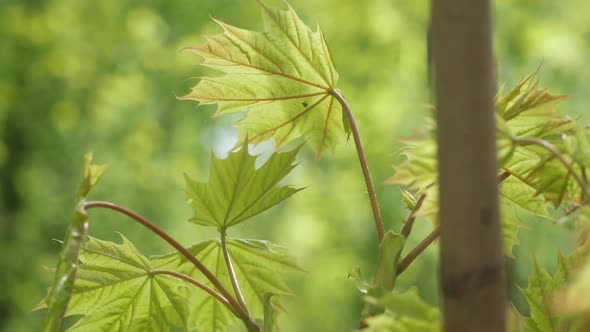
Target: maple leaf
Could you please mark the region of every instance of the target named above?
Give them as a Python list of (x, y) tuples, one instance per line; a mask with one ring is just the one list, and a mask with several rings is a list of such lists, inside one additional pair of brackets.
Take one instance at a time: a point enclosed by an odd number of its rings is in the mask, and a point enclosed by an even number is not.
[[(558, 254), (557, 266), (555, 273), (551, 275), (535, 261), (533, 273), (529, 276), (527, 289), (519, 287), (530, 309), (530, 316), (525, 316), (519, 313), (517, 315), (519, 322), (527, 331), (546, 332), (559, 331), (570, 332), (587, 331), (590, 326), (590, 321), (587, 314), (588, 304), (587, 296), (588, 296), (587, 280), (580, 279), (587, 271), (590, 248), (589, 234), (588, 229), (582, 229), (578, 242), (578, 247), (569, 255)], [(589, 212), (588, 207), (583, 207), (580, 212), (585, 215)]]
[(237, 224), (272, 207), (302, 189), (297, 189), (287, 186), (277, 187), (278, 183), (295, 167), (294, 162), (300, 147), (288, 152), (273, 154), (267, 162), (259, 168), (255, 167), (256, 157), (249, 154), (247, 143), (239, 151), (231, 153), (224, 159), (218, 159), (212, 154), (210, 178), (208, 183), (197, 182), (186, 176), (187, 187), (186, 191), (189, 204), (193, 207), (195, 214), (191, 221), (206, 226), (216, 226), (221, 230)]
[(217, 115), (247, 111), (246, 117), (236, 123), (239, 130), (240, 143), (245, 140), (255, 145), (272, 137), (277, 148), (303, 135), (315, 151), (317, 159), (325, 149), (334, 147), (348, 127), (333, 94), (338, 78), (328, 46), (321, 30), (311, 31), (290, 6), (285, 10), (268, 7), (259, 0), (265, 31), (258, 32), (241, 29), (215, 20), (224, 30), (223, 34), (208, 36), (206, 44), (186, 49), (197, 53), (205, 59), (202, 65), (222, 72), (224, 76), (202, 78), (190, 93), (180, 98), (198, 101), (202, 104), (218, 104)]
[[(546, 89), (540, 89), (536, 72), (517, 83), (518, 84), (503, 95), (500, 91), (496, 98), (497, 154), (503, 168), (510, 173), (509, 184), (502, 184), (502, 229), (505, 255), (512, 256), (512, 247), (518, 243), (517, 232), (521, 225), (520, 214), (533, 214), (546, 218), (550, 218), (543, 203), (550, 200), (556, 207), (565, 200), (569, 202), (578, 202), (583, 191), (560, 160), (554, 157), (547, 149), (537, 146), (520, 144), (518, 139), (533, 138), (550, 142), (560, 148), (565, 158), (579, 174), (583, 174), (590, 163), (587, 157), (590, 144), (590, 138), (586, 130), (576, 130), (576, 121), (557, 112), (556, 105), (567, 97), (551, 95)], [(394, 168), (396, 174), (385, 182), (391, 184), (399, 184), (414, 190), (417, 195), (427, 191), (428, 197), (418, 215), (426, 217), (437, 223), (436, 216), (438, 210), (437, 187), (437, 161), (436, 157), (437, 145), (435, 138), (436, 127), (430, 118), (425, 132), (403, 140), (402, 154), (407, 158)]]
[[(80, 254), (81, 265), (77, 274), (66, 316), (84, 315), (84, 317), (75, 323), (68, 331), (169, 331), (170, 326), (178, 326), (188, 331), (188, 288), (185, 282), (169, 275), (158, 274), (147, 257), (143, 256), (131, 242), (121, 235), (124, 243), (118, 244), (89, 237)], [(37, 308), (44, 307), (41, 303)]]
[[(263, 319), (265, 314), (265, 306), (269, 305), (266, 298), (269, 292), (276, 296), (293, 294), (283, 280), (281, 274), (286, 272), (303, 271), (296, 262), (293, 257), (289, 256), (284, 248), (266, 241), (227, 238), (227, 247), (243, 294), (251, 314), (256, 318)], [(237, 324), (236, 319), (227, 308), (207, 294), (197, 289), (191, 291), (190, 299), (193, 304), (191, 311), (190, 326), (195, 326), (203, 331), (222, 332), (228, 325)], [(188, 248), (191, 253), (204, 264), (227, 289), (231, 289), (231, 285), (224, 259), (220, 242), (215, 239), (198, 243)], [(172, 269), (186, 274), (207, 285), (212, 287), (211, 283), (183, 256), (176, 252), (165, 255), (151, 257), (151, 264), (161, 269)], [(277, 302), (273, 302), (275, 307)]]
[[(560, 147), (564, 145), (564, 139), (575, 135), (576, 120), (556, 112), (556, 105), (567, 97), (559, 95), (555, 96), (550, 94), (547, 89), (540, 89), (537, 77), (538, 73), (536, 72), (522, 80), (504, 96), (497, 101), (496, 110), (503, 120), (504, 135), (508, 136), (512, 141), (512, 150), (508, 157), (503, 159), (503, 167), (528, 185), (536, 189), (535, 195), (541, 194), (556, 206), (559, 206), (564, 199), (568, 200), (576, 199), (580, 196), (581, 190), (569, 172), (559, 160), (545, 148), (534, 145), (521, 143), (518, 139), (539, 139)], [(564, 154), (566, 159), (571, 159), (570, 155)]]
[(568, 97), (563, 95), (551, 95), (547, 89), (539, 89), (538, 72), (534, 73), (523, 79), (505, 95), (497, 100), (496, 105), (496, 113), (500, 115), (505, 121), (510, 133), (515, 136), (522, 136), (535, 137), (543, 139), (559, 139), (562, 134), (571, 131), (575, 126), (575, 120), (569, 117), (559, 114), (555, 109), (556, 105)]
[(567, 284), (555, 292), (555, 302), (560, 305), (554, 307), (556, 313), (578, 320), (583, 331), (587, 331), (590, 327), (590, 230), (589, 225), (590, 208), (586, 205), (577, 210), (577, 217), (579, 226), (578, 246), (574, 252), (568, 256), (564, 256), (560, 255), (560, 267), (555, 278), (560, 284)]
[(382, 314), (364, 320), (369, 326), (361, 331), (374, 332), (434, 332), (441, 331), (441, 322), (439, 310), (427, 303), (419, 297), (417, 289), (413, 287), (402, 293), (395, 291), (389, 293), (379, 298), (367, 297), (365, 300), (369, 303), (383, 307), (386, 311)]
[(519, 243), (517, 235), (519, 229), (522, 225), (521, 216), (534, 215), (548, 221), (552, 219), (547, 209), (547, 206), (543, 197), (535, 195), (535, 189), (523, 183), (519, 180), (513, 177), (509, 177), (500, 184), (502, 227), (503, 241), (503, 245), (505, 256), (514, 257), (512, 251), (513, 247)]
[(394, 166), (394, 175), (385, 181), (386, 184), (400, 184), (411, 189), (422, 191), (437, 181), (437, 144), (434, 137), (434, 125), (430, 123), (425, 133), (416, 134), (412, 137), (400, 139), (404, 145), (401, 150), (401, 154), (406, 158), (401, 164)]

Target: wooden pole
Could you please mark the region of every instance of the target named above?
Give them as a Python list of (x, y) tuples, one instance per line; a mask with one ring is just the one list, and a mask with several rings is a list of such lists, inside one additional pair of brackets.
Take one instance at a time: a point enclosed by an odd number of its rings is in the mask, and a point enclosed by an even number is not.
[(492, 35), (491, 5), (489, 0), (432, 0), (432, 25), (435, 77), (440, 196), (441, 250), (441, 285), (443, 297), (444, 331), (453, 332), (493, 332), (505, 331), (506, 287), (498, 203), (496, 143), (494, 109), (494, 97), (496, 90)]

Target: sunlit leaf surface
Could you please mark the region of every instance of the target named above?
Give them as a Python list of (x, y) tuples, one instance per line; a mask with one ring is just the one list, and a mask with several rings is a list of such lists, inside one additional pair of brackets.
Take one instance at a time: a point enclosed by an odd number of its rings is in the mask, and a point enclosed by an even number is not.
[(75, 281), (72, 298), (66, 315), (85, 315), (67, 331), (168, 331), (172, 325), (188, 330), (188, 286), (184, 281), (167, 275), (152, 273), (154, 269), (149, 259), (142, 255), (134, 245), (122, 235), (123, 243), (119, 244), (100, 240), (90, 237), (81, 250), (80, 258), (82, 262)]
[[(278, 295), (292, 295), (292, 291), (288, 287), (282, 277), (283, 272), (303, 271), (292, 257), (287, 254), (285, 248), (276, 245), (266, 241), (237, 239), (228, 239), (227, 245), (239, 283), (249, 309), (256, 319), (264, 319), (265, 294), (270, 293)], [(203, 331), (222, 332), (229, 324), (236, 324), (236, 319), (223, 305), (198, 289), (191, 290), (190, 296), (191, 302), (191, 326), (196, 326)], [(222, 250), (219, 241), (210, 240), (193, 245), (189, 249), (222, 283), (228, 289), (232, 289), (225, 264)], [(207, 285), (212, 286), (194, 266), (177, 252), (166, 255), (151, 258), (151, 264), (161, 269), (173, 269), (189, 275)]]
[(226, 75), (204, 77), (183, 99), (196, 100), (203, 104), (218, 104), (217, 115), (247, 111), (246, 117), (236, 123), (239, 130), (240, 142), (246, 139), (253, 144), (272, 138), (277, 148), (303, 135), (319, 157), (324, 150), (331, 149), (344, 135), (346, 121), (343, 121), (340, 105), (330, 93), (336, 86), (338, 78), (327, 43), (321, 30), (313, 31), (302, 22), (291, 7), (284, 10), (269, 7), (259, 1), (265, 28), (263, 32), (244, 30), (215, 20), (225, 31), (221, 34), (207, 37), (207, 43), (187, 49), (204, 57), (203, 65), (221, 72)]
[(287, 186), (277, 187), (278, 183), (293, 170), (298, 148), (289, 152), (273, 154), (267, 162), (257, 169), (255, 163), (257, 158), (249, 154), (247, 145), (243, 145), (240, 151), (231, 153), (224, 159), (219, 159), (212, 155), (210, 179), (207, 183), (197, 182), (186, 176), (187, 187), (186, 191), (189, 204), (193, 207), (195, 214), (191, 221), (206, 226), (214, 226), (220, 229), (224, 229), (237, 224), (272, 207), (300, 190)]

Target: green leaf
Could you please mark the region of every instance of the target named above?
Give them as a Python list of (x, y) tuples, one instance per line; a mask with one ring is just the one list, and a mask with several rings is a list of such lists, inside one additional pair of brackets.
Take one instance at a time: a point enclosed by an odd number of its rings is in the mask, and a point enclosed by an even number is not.
[(83, 180), (80, 186), (78, 193), (78, 198), (83, 198), (87, 197), (93, 187), (97, 184), (99, 180), (107, 169), (108, 165), (104, 164), (100, 165), (94, 164), (92, 163), (93, 157), (93, 153), (88, 153), (84, 156), (85, 162), (83, 172)]
[(547, 304), (551, 299), (551, 297), (555, 289), (555, 285), (550, 275), (544, 270), (540, 268), (535, 261), (535, 269), (532, 275), (529, 277), (527, 289), (519, 288), (528, 303), (530, 310), (530, 318), (527, 325), (535, 331), (554, 331), (554, 326), (552, 321), (554, 317)]
[(401, 194), (402, 200), (407, 209), (411, 211), (415, 208), (417, 201), (415, 197), (408, 191), (402, 188), (400, 188), (400, 192)]
[(247, 144), (243, 145), (240, 151), (231, 153), (226, 159), (219, 159), (212, 155), (210, 178), (208, 183), (197, 182), (186, 176), (187, 187), (186, 191), (189, 204), (193, 207), (195, 214), (191, 221), (206, 226), (214, 226), (220, 229), (226, 229), (266, 210), (292, 195), (300, 190), (287, 186), (277, 187), (278, 183), (295, 168), (294, 162), (300, 147), (288, 152), (274, 154), (264, 165), (257, 169), (255, 165), (256, 157), (249, 154)]
[(551, 216), (548, 211), (546, 202), (543, 197), (536, 195), (535, 189), (527, 185), (514, 177), (509, 177), (500, 184), (501, 201), (502, 227), (504, 252), (506, 256), (513, 257), (512, 250), (514, 246), (518, 244), (518, 238), (517, 234), (518, 230), (522, 225), (522, 216), (533, 215), (548, 220), (552, 220)]
[[(583, 191), (561, 162), (553, 157), (546, 149), (536, 146), (517, 144), (519, 138), (528, 137), (546, 140), (562, 149), (565, 159), (569, 162), (575, 161), (573, 167), (581, 174), (585, 171), (590, 159), (586, 158), (590, 141), (586, 132), (575, 134), (575, 120), (557, 113), (556, 106), (565, 96), (553, 96), (545, 89), (539, 89), (536, 72), (521, 81), (503, 96), (499, 94), (496, 98), (497, 152), (502, 167), (511, 175), (501, 200), (502, 210), (502, 228), (505, 254), (512, 257), (512, 247), (518, 243), (517, 233), (521, 225), (520, 214), (528, 214), (549, 217), (544, 207), (546, 201), (553, 202), (556, 207), (565, 200), (569, 203), (578, 203)], [(434, 123), (430, 118), (425, 132), (403, 140), (402, 154), (407, 158), (402, 163), (394, 167), (396, 174), (385, 183), (399, 184), (414, 191), (415, 196), (428, 189), (428, 199), (417, 215), (426, 217), (437, 223), (436, 216), (438, 212), (436, 143)]]
[(279, 296), (275, 294), (271, 293), (266, 293), (264, 297), (264, 317), (263, 332), (269, 332), (278, 331), (277, 319), (280, 309)]
[[(286, 272), (303, 271), (292, 257), (287, 254), (284, 248), (266, 241), (254, 240), (233, 239), (227, 238), (227, 245), (239, 284), (249, 309), (253, 316), (258, 319), (264, 319), (264, 313), (265, 293), (272, 293), (278, 295), (293, 295), (291, 291), (283, 280), (281, 275)], [(235, 317), (220, 303), (201, 291), (191, 289), (191, 315), (189, 323), (203, 331), (224, 332), (228, 325), (237, 324)], [(219, 241), (210, 240), (198, 243), (188, 248), (221, 282), (228, 290), (232, 288)], [(192, 277), (211, 287), (211, 283), (183, 256), (177, 253), (172, 253), (151, 258), (152, 265), (161, 269), (169, 269), (179, 271)]]
[(184, 281), (164, 274), (156, 274), (150, 261), (138, 251), (134, 245), (121, 235), (124, 243), (118, 244), (89, 237), (82, 248), (80, 256), (81, 264), (74, 286), (72, 298), (66, 315), (84, 315), (84, 317), (75, 323), (68, 331), (169, 331), (171, 326), (177, 326), (187, 330), (188, 306), (188, 288)]
[(585, 331), (589, 323), (584, 316), (578, 317), (572, 317), (569, 308), (567, 288), (564, 290), (571, 278), (572, 272), (576, 270), (582, 263), (586, 261), (590, 247), (590, 243), (587, 241), (570, 255), (566, 256), (559, 254), (557, 268), (553, 277), (544, 269), (535, 262), (534, 271), (529, 277), (527, 289), (519, 288), (530, 308), (530, 316), (526, 317), (522, 316), (527, 327), (527, 331), (546, 332), (560, 331), (569, 332)]
[(560, 314), (579, 319), (581, 324), (586, 327), (584, 331), (590, 327), (590, 231), (587, 217), (590, 208), (586, 206), (581, 208), (582, 212), (586, 217), (581, 226), (580, 235), (578, 241), (578, 247), (573, 254), (566, 256), (559, 255), (560, 263), (556, 272), (555, 279), (557, 284), (567, 284), (556, 292), (556, 302), (560, 304), (555, 309)]
[[(373, 284), (367, 290), (367, 294), (372, 297), (380, 298), (385, 294), (390, 293), (394, 288), (397, 277), (397, 269), (399, 261), (405, 242), (405, 237), (392, 231), (388, 231), (384, 236), (380, 244), (380, 255)], [(367, 302), (362, 312), (363, 317), (375, 316), (383, 312), (381, 309)], [(353, 271), (353, 278), (358, 279), (357, 286), (362, 286), (360, 271)]]
[(366, 281), (363, 277), (362, 273), (359, 266), (355, 266), (352, 271), (348, 273), (348, 279), (352, 279), (354, 281), (357, 288), (361, 293), (366, 294), (367, 294), (372, 285)]
[(431, 125), (427, 127), (427, 132), (423, 134), (417, 134), (412, 137), (402, 139), (403, 146), (401, 154), (406, 158), (401, 164), (394, 166), (395, 175), (387, 180), (385, 184), (399, 184), (405, 187), (419, 191), (423, 190), (437, 181), (437, 158), (436, 160), (437, 147), (436, 142), (433, 136), (435, 127)]
[(531, 137), (535, 137), (548, 140), (560, 137), (563, 133), (567, 133), (575, 127), (575, 121), (569, 117), (559, 114), (555, 109), (556, 104), (568, 97), (559, 95), (557, 96), (551, 95), (547, 89), (539, 89), (538, 74), (536, 71), (528, 77), (522, 80), (510, 91), (496, 103), (496, 112), (506, 121), (506, 125), (508, 129), (513, 136), (520, 137), (524, 136)]
[(440, 314), (438, 309), (423, 301), (419, 296), (416, 288), (411, 288), (403, 293), (395, 291), (387, 294), (380, 298), (367, 298), (366, 301), (374, 305), (378, 305), (386, 309), (384, 314), (368, 318), (364, 321), (368, 324), (368, 328), (361, 331), (374, 332), (435, 332), (441, 330)]
[(380, 290), (378, 294), (384, 294), (393, 290), (397, 274), (397, 266), (405, 243), (405, 239), (403, 236), (392, 231), (388, 231), (383, 238), (380, 245), (380, 254), (375, 277), (375, 286)]
[(346, 121), (342, 120), (341, 108), (331, 92), (336, 86), (338, 79), (329, 49), (322, 32), (318, 29), (314, 32), (302, 22), (290, 6), (285, 10), (268, 7), (259, 0), (265, 31), (257, 32), (237, 28), (219, 21), (215, 20), (224, 30), (223, 34), (207, 37), (206, 44), (188, 49), (205, 58), (202, 65), (223, 72), (224, 76), (202, 78), (189, 94), (180, 98), (195, 100), (203, 104), (218, 104), (217, 115), (247, 111), (246, 117), (236, 124), (239, 131), (240, 142), (246, 139), (253, 145), (272, 138), (278, 148), (303, 135), (315, 151), (318, 158), (324, 150), (333, 148), (345, 133)]
[[(78, 191), (76, 208), (72, 214), (63, 244), (56, 270), (54, 284), (47, 296), (42, 302), (47, 304), (48, 309), (48, 313), (43, 324), (45, 331), (54, 331), (61, 330), (63, 325), (63, 319), (66, 313), (67, 307), (71, 297), (79, 263), (79, 257), (81, 248), (87, 237), (88, 227), (88, 216), (82, 205), (83, 205), (92, 188), (98, 181), (107, 168), (107, 165), (98, 165), (92, 164), (93, 154), (88, 152), (85, 156), (85, 163), (83, 171), (83, 178)], [(39, 305), (33, 309), (37, 309), (43, 307), (43, 305)]]
[[(532, 145), (526, 145), (519, 142), (518, 138), (533, 138), (545, 140), (559, 148), (563, 147), (565, 139), (576, 133), (576, 120), (563, 115), (556, 111), (556, 105), (567, 97), (550, 95), (547, 89), (539, 89), (537, 71), (521, 81), (497, 103), (496, 111), (504, 121), (505, 135), (509, 136), (513, 142), (510, 157), (503, 159), (503, 167), (519, 179), (535, 189), (537, 194), (541, 194), (556, 206), (560, 205), (563, 200), (577, 199), (580, 195), (581, 189), (560, 161), (544, 148)], [(564, 154), (565, 159), (571, 159), (572, 155)]]
[(565, 150), (569, 156), (571, 156), (574, 162), (579, 165), (585, 168), (590, 167), (590, 127), (586, 127), (584, 128), (579, 128), (575, 131), (574, 135), (564, 136), (563, 139), (565, 146)]
[[(517, 146), (514, 151), (510, 159), (505, 163), (504, 167), (514, 176), (535, 189), (535, 195), (542, 194), (545, 199), (551, 202), (557, 207), (564, 201), (578, 200), (581, 195), (581, 189), (575, 180), (561, 162), (545, 149), (537, 146)], [(571, 164), (571, 157), (564, 153), (564, 158)], [(581, 170), (575, 163), (572, 167), (580, 174)]]

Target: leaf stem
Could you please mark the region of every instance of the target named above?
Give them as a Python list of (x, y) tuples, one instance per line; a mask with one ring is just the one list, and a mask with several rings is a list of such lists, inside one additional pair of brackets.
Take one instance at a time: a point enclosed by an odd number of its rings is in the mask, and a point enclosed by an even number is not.
[(84, 203), (83, 208), (87, 210), (93, 208), (104, 208), (113, 210), (123, 214), (138, 222), (167, 242), (173, 247), (197, 268), (217, 289), (226, 299), (234, 309), (232, 312), (238, 312), (241, 320), (248, 326), (253, 323), (248, 312), (245, 311), (231, 294), (211, 272), (194, 256), (184, 247), (164, 231), (143, 217), (129, 210), (110, 202), (102, 201), (91, 201)]
[(240, 287), (237, 278), (230, 256), (227, 246), (226, 237), (226, 230), (222, 228), (220, 232), (221, 234), (221, 247), (224, 257), (228, 272), (231, 282), (233, 288), (237, 299), (242, 308), (247, 311), (247, 306)]
[(425, 190), (420, 196), (414, 207), (411, 212), (403, 226), (400, 232), (400, 234), (406, 238), (410, 235), (414, 222), (417, 216), (417, 214), (422, 206), (427, 196), (427, 191)]
[(181, 279), (190, 283), (205, 291), (227, 307), (234, 315), (239, 316), (239, 315), (234, 309), (228, 300), (220, 294), (206, 285), (195, 279), (185, 274), (181, 273), (177, 271), (167, 270), (151, 270), (149, 275), (169, 275)]
[(329, 90), (329, 92), (332, 96), (336, 98), (343, 108), (349, 122), (354, 141), (365, 182), (372, 210), (379, 243), (382, 241), (384, 234), (384, 228), (375, 191), (366, 159), (356, 121), (349, 105), (341, 93), (334, 89)]
[[(399, 262), (398, 266), (397, 275), (400, 275), (431, 243), (438, 237), (440, 232), (438, 226), (425, 238), (409, 253)], [(423, 202), (426, 197), (426, 192), (424, 192), (419, 198), (406, 223), (402, 229), (400, 233), (407, 237), (404, 233), (405, 232), (409, 235), (411, 229), (411, 224), (409, 225), (410, 230), (405, 230), (408, 223), (412, 223), (414, 222), (416, 216), (415, 215), (421, 207)], [(508, 171), (503, 171), (498, 177), (498, 184), (499, 184), (509, 177), (512, 174)]]
[(541, 147), (545, 149), (550, 152), (553, 156), (559, 160), (579, 184), (583, 192), (587, 199), (590, 199), (590, 191), (586, 183), (574, 169), (572, 165), (567, 161), (563, 155), (554, 145), (549, 142), (545, 140), (532, 137), (517, 137), (513, 139), (516, 143), (520, 143), (536, 145)]
[(506, 170), (507, 171), (505, 171), (498, 176), (498, 183), (500, 183), (502, 182), (509, 177), (510, 177), (511, 173), (510, 172)]
[(397, 275), (400, 275), (419, 255), (439, 236), (440, 232), (440, 228), (438, 226), (433, 229), (431, 233), (425, 238), (400, 261), (397, 267)]

